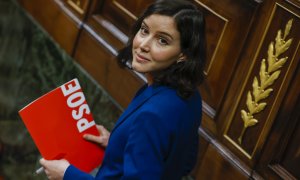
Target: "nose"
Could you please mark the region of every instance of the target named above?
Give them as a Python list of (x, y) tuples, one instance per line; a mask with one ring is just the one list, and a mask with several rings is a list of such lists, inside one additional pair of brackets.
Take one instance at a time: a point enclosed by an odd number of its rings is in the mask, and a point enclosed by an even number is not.
[(149, 36), (147, 37), (146, 37), (141, 40), (140, 47), (141, 51), (145, 52), (149, 52), (150, 51), (151, 37)]

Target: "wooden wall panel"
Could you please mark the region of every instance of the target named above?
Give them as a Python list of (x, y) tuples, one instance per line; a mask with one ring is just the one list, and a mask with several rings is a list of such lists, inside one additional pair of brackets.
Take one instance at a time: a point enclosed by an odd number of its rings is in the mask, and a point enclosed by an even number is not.
[(221, 180), (219, 179), (226, 180), (231, 180), (236, 179), (241, 180), (245, 180), (249, 179), (248, 175), (244, 174), (238, 169), (234, 163), (229, 163), (231, 162), (223, 157), (222, 152), (218, 151), (219, 149), (211, 145), (207, 148), (207, 149), (203, 159), (201, 165), (198, 170), (196, 176), (195, 180), (201, 180), (205, 179), (214, 180)]
[[(293, 76), (292, 84), (290, 85), (286, 95), (284, 96), (284, 100), (279, 111), (272, 130), (270, 133), (270, 137), (266, 144), (260, 159), (257, 165), (256, 169), (264, 178), (269, 179), (299, 179), (300, 177), (299, 171), (300, 163), (300, 148), (299, 144), (300, 140), (300, 110), (300, 96), (299, 92), (300, 86), (300, 65), (298, 64), (297, 72)], [(298, 53), (299, 56), (299, 50)]]
[[(206, 74), (206, 81), (200, 88), (201, 93), (204, 101), (204, 111), (207, 115), (208, 119), (204, 119), (204, 123), (213, 125), (212, 124), (216, 123), (217, 119), (216, 117), (222, 106), (221, 105), (227, 90), (228, 86), (230, 86), (230, 80), (237, 64), (239, 55), (243, 47), (252, 23), (252, 18), (256, 10), (256, 3), (252, 3), (247, 1), (237, 1), (233, 0), (215, 1), (201, 0), (203, 1), (195, 1), (199, 8), (203, 10), (205, 14), (206, 20), (207, 44), (207, 65), (205, 70)], [(213, 128), (217, 126), (207, 127), (212, 133), (217, 133), (216, 129)]]
[[(206, 131), (214, 132), (214, 136), (207, 139), (224, 159), (220, 159), (206, 155), (200, 164), (198, 172), (200, 179), (205, 172), (201, 165), (212, 163), (216, 166), (225, 166), (224, 161), (234, 166), (242, 172), (246, 172), (246, 175), (255, 179), (277, 179), (298, 178), (296, 171), (300, 161), (297, 161), (297, 155), (298, 143), (291, 140), (286, 147), (284, 146), (285, 151), (281, 153), (281, 159), (272, 158), (273, 164), (269, 163), (261, 164), (259, 160), (264, 149), (264, 145), (274, 140), (279, 146), (268, 150), (263, 156), (267, 156), (276, 151), (281, 144), (275, 139), (284, 135), (277, 132), (272, 139), (267, 139), (278, 115), (278, 111), (284, 106), (283, 102), (283, 98), (286, 94), (290, 94), (287, 90), (288, 86), (295, 83), (291, 79), (296, 76), (295, 71), (299, 66), (299, 31), (299, 8), (293, 3), (282, 1), (276, 1), (268, 0), (263, 2), (261, 6), (256, 9), (259, 13), (253, 12), (253, 23), (247, 36), (252, 37), (246, 39), (242, 52), (238, 58), (237, 66), (233, 68), (232, 81), (227, 81), (227, 85), (228, 91), (221, 100), (222, 107), (216, 110), (215, 124), (210, 121), (205, 121), (208, 118), (204, 116), (204, 124), (202, 128)], [(288, 55), (288, 60), (281, 69), (281, 74), (272, 87), (274, 89), (267, 101), (267, 105), (262, 113), (255, 114), (254, 117), (260, 120), (258, 124), (246, 130), (242, 145), (237, 141), (244, 125), (241, 115), (241, 110), (247, 108), (246, 102), (248, 90), (252, 91), (252, 87), (254, 76), (259, 76), (261, 64), (261, 60), (266, 57), (270, 42), (275, 40), (276, 34), (279, 29), (283, 29), (290, 18), (294, 19), (291, 31), (286, 39), (293, 38), (294, 43), (289, 48), (279, 59)], [(208, 2), (207, 6), (216, 11), (218, 5)], [(261, 171), (251, 171), (258, 165), (263, 166)], [(233, 162), (226, 154), (234, 154), (236, 158)], [(293, 90), (291, 97), (297, 97), (299, 93)], [(216, 90), (219, 91), (218, 87), (210, 86)], [(290, 106), (282, 111), (287, 112)], [(210, 100), (205, 102), (210, 105)], [(213, 22), (221, 22), (214, 19)], [(212, 158), (206, 161), (205, 158)], [(219, 27), (219, 32), (223, 29)], [(213, 176), (206, 179), (215, 178)], [(290, 121), (296, 121), (300, 118), (296, 120), (287, 120)], [(228, 68), (223, 66), (224, 70)], [(223, 174), (227, 177), (231, 176)], [(211, 131), (211, 126), (214, 131)], [(288, 121), (285, 119), (281, 121)], [(208, 152), (209, 150), (203, 150)]]
[(116, 62), (115, 56), (102, 45), (101, 42), (97, 41), (97, 34), (90, 31), (84, 29), (81, 35), (79, 40), (77, 49), (74, 57), (82, 67), (88, 71), (103, 88), (107, 90), (110, 95), (121, 107), (125, 108), (133, 97), (136, 91), (144, 82), (134, 74), (125, 69), (121, 69)]
[[(242, 86), (243, 88), (237, 102), (237, 108), (232, 111), (232, 115), (229, 119), (224, 135), (225, 138), (229, 146), (236, 147), (236, 152), (244, 155), (251, 165), (256, 160), (256, 156), (259, 152), (264, 142), (276, 116), (286, 90), (299, 59), (296, 55), (299, 47), (299, 34), (297, 28), (300, 25), (299, 16), (292, 13), (282, 5), (275, 2), (272, 15), (269, 21), (269, 25), (265, 31), (265, 35), (261, 40), (261, 46), (258, 50), (257, 56), (249, 68), (249, 75)], [(291, 30), (284, 40), (284, 42), (288, 42), (289, 38), (294, 40), (286, 51), (282, 52), (282, 54), (276, 55), (279, 51), (279, 47), (275, 48), (275, 39), (279, 37), (278, 33), (280, 29), (282, 39), (284, 36), (285, 29), (289, 27), (288, 23), (290, 19), (293, 19)], [(277, 56), (275, 62), (279, 61), (284, 62), (282, 58), (288, 57), (286, 62), (273, 71), (271, 68), (277, 66), (272, 64), (268, 60), (274, 56)], [(266, 96), (259, 100), (255, 100), (260, 96)], [(277, 45), (283, 47), (289, 45)], [(241, 113), (242, 109), (246, 114)], [(248, 128), (243, 128), (249, 124)], [(266, 94), (269, 89), (270, 93)], [(274, 79), (274, 83), (272, 83), (272, 79)]]
[(152, 0), (137, 0), (133, 1), (119, 0), (105, 0), (101, 3), (103, 3), (103, 8), (102, 8), (93, 14), (100, 14), (106, 19), (117, 26), (121, 31), (128, 35), (129, 35), (132, 26), (136, 19), (142, 12), (146, 7), (146, 6), (152, 2), (154, 1)]
[(76, 60), (82, 67), (88, 71), (90, 75), (102, 85), (107, 83), (106, 80), (107, 80), (108, 68), (110, 61), (113, 57), (109, 52), (102, 47), (100, 43), (98, 43), (85, 29), (81, 34), (81, 35), (76, 52), (74, 56)]
[[(300, 143), (299, 145), (300, 139), (300, 125), (299, 121), (300, 117), (298, 109), (300, 108), (300, 104), (298, 103), (296, 112), (294, 112), (293, 116), (298, 119), (293, 119), (293, 121), (297, 121), (296, 127), (291, 135), (286, 147), (286, 151), (283, 153), (287, 155), (285, 156), (283, 156), (281, 160), (280, 162), (279, 160), (280, 166), (281, 166), (290, 174), (288, 175), (298, 179), (300, 178), (300, 173), (299, 169), (300, 165)], [(274, 164), (271, 164), (272, 169), (274, 170), (274, 166), (276, 165), (276, 162), (271, 162)], [(280, 173), (281, 177), (285, 177), (285, 176), (281, 174)], [(277, 171), (276, 174), (279, 174)]]
[(25, 9), (39, 22), (42, 26), (60, 45), (64, 49), (65, 49), (68, 54), (72, 54), (74, 47), (76, 44), (76, 40), (78, 36), (80, 27), (82, 23), (80, 19), (71, 13), (69, 9), (66, 8), (62, 1), (56, 0), (42, 0), (44, 1), (36, 0), (20, 0), (20, 2)]

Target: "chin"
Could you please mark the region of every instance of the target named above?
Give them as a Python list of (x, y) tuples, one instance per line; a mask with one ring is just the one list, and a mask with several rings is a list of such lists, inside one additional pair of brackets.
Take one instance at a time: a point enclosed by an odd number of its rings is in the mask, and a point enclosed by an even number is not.
[(140, 68), (135, 68), (133, 65), (132, 69), (137, 72), (140, 73), (146, 73), (148, 72)]
[(150, 72), (146, 70), (145, 69), (136, 67), (132, 67), (135, 72), (136, 70), (136, 72), (144, 74)]
[(144, 71), (142, 67), (140, 67), (140, 64), (133, 62), (132, 65), (132, 69), (137, 72), (142, 73), (144, 73)]

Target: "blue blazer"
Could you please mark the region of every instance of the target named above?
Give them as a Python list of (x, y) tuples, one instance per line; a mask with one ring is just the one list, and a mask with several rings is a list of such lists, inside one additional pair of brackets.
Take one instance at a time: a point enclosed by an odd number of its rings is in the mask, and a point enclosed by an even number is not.
[(181, 179), (181, 177), (188, 174), (193, 167), (197, 159), (198, 143), (198, 128), (200, 124), (202, 108), (201, 102), (201, 98), (197, 90), (192, 97), (186, 100), (179, 97), (174, 89), (163, 86), (148, 86), (144, 85), (138, 92), (128, 107), (120, 117), (111, 133), (103, 162), (95, 178), (88, 174), (82, 172), (75, 167), (71, 165), (67, 168), (64, 177), (65, 180), (87, 179), (108, 180), (120, 180), (118, 179), (131, 180), (139, 179), (148, 180), (156, 180), (161, 179), (172, 180)]

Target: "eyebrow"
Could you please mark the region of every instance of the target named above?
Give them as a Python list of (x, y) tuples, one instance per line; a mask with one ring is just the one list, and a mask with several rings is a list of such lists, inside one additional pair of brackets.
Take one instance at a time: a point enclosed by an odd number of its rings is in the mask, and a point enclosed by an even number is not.
[[(169, 34), (169, 33), (161, 31), (159, 31), (158, 34), (166, 36), (172, 40), (175, 38), (171, 37), (173, 36)], [(143, 25), (147, 27), (149, 30), (149, 27), (145, 21), (143, 21), (142, 24)]]

